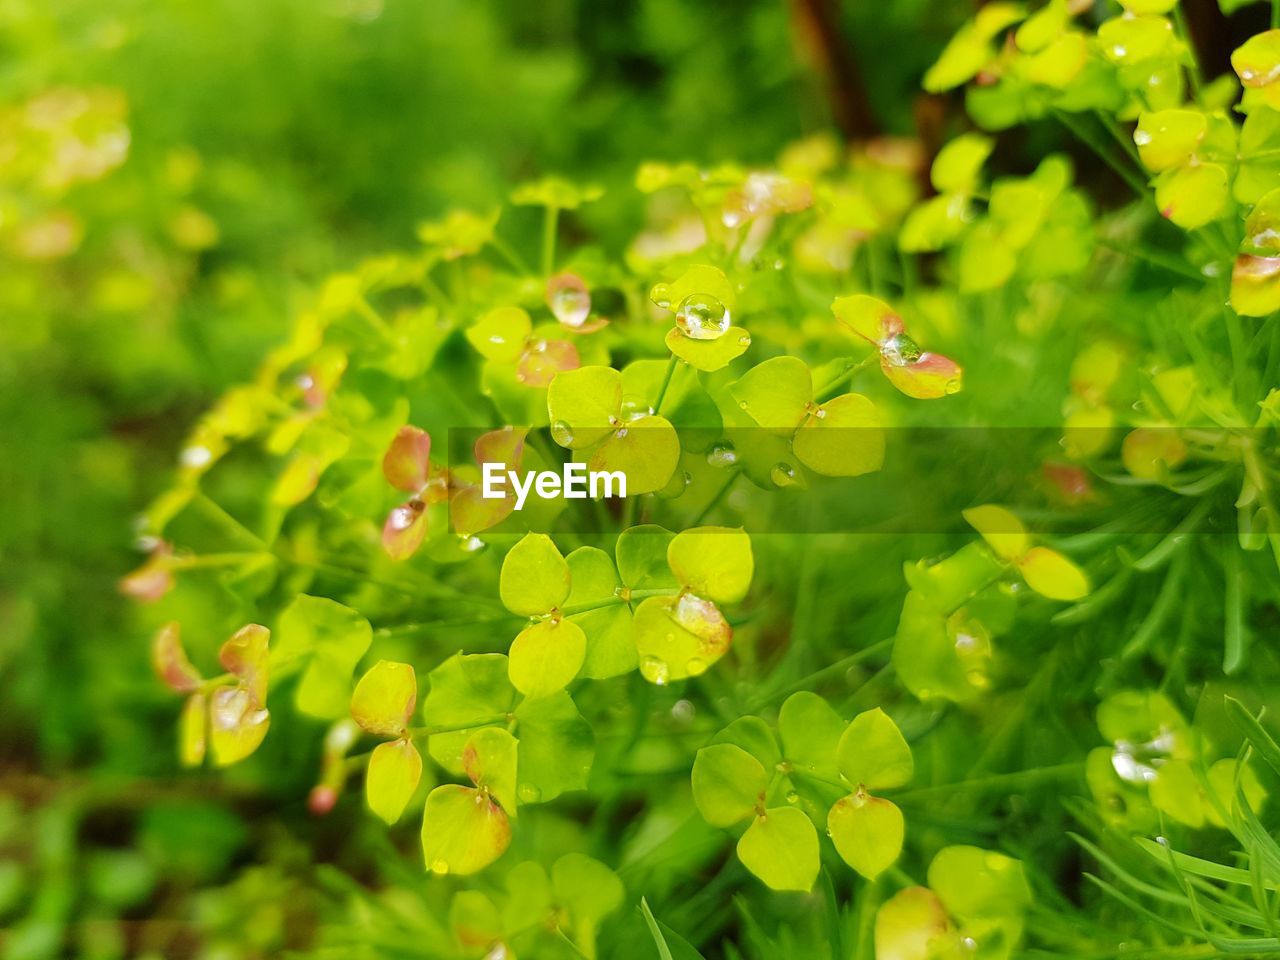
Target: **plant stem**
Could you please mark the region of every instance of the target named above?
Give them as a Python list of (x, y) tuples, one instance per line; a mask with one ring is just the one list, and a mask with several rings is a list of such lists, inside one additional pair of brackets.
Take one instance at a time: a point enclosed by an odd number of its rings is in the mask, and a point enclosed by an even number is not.
[(653, 408), (655, 414), (659, 413), (668, 388), (671, 382), (677, 365), (678, 359), (674, 354), (672, 354), (667, 365)]
[(1147, 185), (1131, 170), (1124, 164), (1116, 160), (1112, 153), (1095, 135), (1068, 113), (1054, 109), (1053, 115), (1075, 136), (1085, 144), (1132, 188), (1138, 198), (1145, 200), (1148, 196)]
[(542, 264), (542, 271), (545, 277), (550, 277), (554, 268), (559, 210), (558, 206), (546, 206), (543, 229)]

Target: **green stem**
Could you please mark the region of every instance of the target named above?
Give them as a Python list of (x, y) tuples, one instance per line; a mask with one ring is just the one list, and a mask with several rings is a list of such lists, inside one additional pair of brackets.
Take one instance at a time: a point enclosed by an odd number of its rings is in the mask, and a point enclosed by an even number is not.
[(862, 661), (876, 656), (889, 650), (893, 644), (893, 638), (887, 638), (855, 653), (849, 655), (796, 681), (753, 701), (747, 708), (747, 712), (753, 712), (772, 702), (785, 697), (796, 691), (809, 688), (830, 676), (844, 671)]
[(1026, 786), (1041, 781), (1081, 775), (1084, 770), (1084, 762), (1076, 761), (1006, 774), (993, 775), (914, 789), (893, 795), (895, 801), (914, 799), (940, 794), (946, 795), (962, 790), (1004, 789)]
[(723, 500), (741, 472), (740, 468), (735, 467), (720, 489), (716, 494), (700, 512), (691, 525), (695, 527), (700, 526), (707, 517)]
[(533, 273), (528, 265), (513, 247), (500, 237), (495, 234), (490, 240), (490, 245), (519, 273), (526, 275)]
[(653, 408), (655, 414), (660, 413), (662, 404), (671, 381), (679, 359), (672, 353), (667, 366)]
[(545, 276), (550, 277), (554, 268), (559, 212), (559, 207), (546, 206), (543, 229), (542, 264), (542, 271)]
[(508, 723), (508, 718), (507, 714), (502, 714), (458, 724), (434, 725), (409, 728), (407, 732), (414, 737), (421, 737), (462, 731)]
[(1068, 113), (1056, 110), (1052, 113), (1070, 132), (1085, 144), (1132, 188), (1138, 198), (1145, 200), (1148, 194), (1147, 186), (1142, 179), (1125, 165), (1116, 160), (1112, 153), (1095, 135)]

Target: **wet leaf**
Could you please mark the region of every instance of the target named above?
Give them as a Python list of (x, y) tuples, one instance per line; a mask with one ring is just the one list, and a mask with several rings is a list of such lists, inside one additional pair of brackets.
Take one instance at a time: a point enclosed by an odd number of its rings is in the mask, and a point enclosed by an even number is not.
[(607, 436), (588, 458), (588, 471), (614, 472), (619, 471), (625, 475), (627, 496), (632, 497), (660, 490), (667, 485), (677, 466), (680, 454), (680, 440), (675, 428), (665, 418), (658, 416), (642, 416), (620, 426)]
[(837, 762), (842, 775), (849, 784), (877, 791), (903, 786), (911, 780), (914, 768), (911, 751), (896, 724), (881, 708), (874, 708), (856, 716), (842, 735), (837, 748)]
[(543, 697), (563, 689), (578, 673), (585, 658), (586, 638), (582, 629), (570, 619), (540, 621), (522, 630), (513, 641), (509, 653), (509, 674), (512, 685), (529, 698)]
[(886, 303), (868, 295), (860, 294), (837, 298), (832, 305), (832, 310), (837, 320), (858, 336), (877, 345), (902, 332), (904, 328), (902, 320), (895, 310)]
[(422, 760), (416, 748), (407, 740), (396, 740), (378, 745), (371, 755), (366, 773), (365, 792), (367, 805), (372, 812), (389, 825), (397, 823), (416, 790), (422, 776)]
[(265, 706), (269, 679), (268, 658), (269, 630), (261, 625), (249, 624), (237, 631), (220, 649), (219, 660), (224, 669), (236, 677), (247, 690), (256, 706)]
[(876, 915), (874, 939), (876, 960), (932, 960), (939, 955), (938, 950), (952, 939), (952, 927), (942, 903), (932, 891), (923, 887), (911, 887), (900, 891), (882, 905)]
[(672, 354), (699, 370), (712, 373), (723, 368), (743, 354), (751, 344), (751, 336), (745, 328), (729, 325), (716, 339), (693, 339), (676, 327), (666, 334), (665, 343)]
[(566, 602), (566, 610), (599, 605), (596, 609), (573, 614), (572, 619), (582, 630), (586, 637), (586, 652), (581, 671), (581, 676), (600, 679), (621, 675), (636, 669), (638, 656), (632, 637), (632, 615), (630, 607), (616, 595), (622, 586), (612, 559), (605, 551), (585, 545), (570, 553), (566, 559), (571, 570), (572, 590)]
[(496, 727), (484, 727), (471, 734), (463, 750), (462, 759), (466, 774), (479, 787), (485, 788), (512, 817), (516, 816), (517, 800), (518, 740), (506, 730)]
[(1223, 166), (1211, 162), (1165, 170), (1156, 180), (1156, 203), (1163, 216), (1185, 229), (1197, 229), (1223, 216), (1230, 198), (1228, 173)]
[(894, 362), (888, 357), (882, 355), (881, 368), (888, 379), (900, 392), (916, 399), (936, 399), (957, 393), (962, 389), (963, 370), (956, 362), (942, 355), (925, 351), (911, 362)]
[(898, 807), (889, 801), (862, 793), (855, 793), (841, 799), (829, 811), (827, 823), (829, 833), (840, 856), (863, 877), (873, 881), (896, 861), (902, 850), (905, 829), (903, 816)]
[(542, 615), (562, 606), (569, 595), (571, 583), (569, 566), (551, 538), (544, 534), (529, 533), (513, 546), (504, 559), (500, 576), (499, 591), (503, 604), (514, 613), (526, 616)]
[(603, 440), (619, 425), (622, 401), (622, 375), (611, 367), (597, 366), (587, 366), (557, 374), (548, 387), (547, 407), (552, 427), (552, 436), (560, 446), (575, 450), (591, 447)]
[[(422, 718), (428, 726), (460, 728), (473, 727), (506, 719), (518, 695), (508, 679), (508, 658), (501, 654), (477, 654), (467, 655), (459, 653), (446, 660), (428, 674), (429, 690), (423, 701)], [(453, 774), (463, 774), (462, 753), (471, 732), (465, 729), (457, 729), (452, 732), (433, 734), (428, 741), (428, 749), (432, 757)]]
[(813, 397), (812, 375), (804, 362), (794, 357), (782, 356), (769, 359), (755, 366), (729, 386), (729, 391), (739, 406), (756, 424), (789, 438), (803, 420)]
[(800, 691), (787, 698), (781, 706), (778, 719), (778, 728), (785, 759), (798, 769), (834, 781), (839, 775), (837, 760), (838, 745), (847, 725), (824, 698), (810, 691)]
[(642, 601), (636, 609), (634, 619), (634, 637), (639, 656), (639, 670), (645, 679), (660, 686), (670, 682), (702, 674), (727, 652), (732, 640), (732, 630), (715, 604), (689, 593), (682, 593), (678, 598), (650, 597)]
[(1141, 113), (1133, 137), (1143, 163), (1150, 171), (1157, 172), (1181, 166), (1189, 161), (1204, 137), (1208, 127), (1207, 117), (1199, 111), (1184, 109), (1167, 110)]
[(417, 688), (415, 671), (410, 664), (384, 660), (379, 660), (357, 683), (351, 699), (351, 716), (368, 733), (385, 736), (400, 736), (412, 718), (416, 706)]
[(624, 530), (618, 537), (615, 550), (619, 575), (628, 588), (635, 590), (648, 589), (677, 588), (679, 584), (667, 563), (669, 545), (674, 535), (660, 526), (649, 524), (641, 524)]
[(1068, 559), (1050, 548), (1042, 547), (1033, 547), (1017, 561), (1018, 568), (1028, 586), (1036, 592), (1050, 599), (1061, 600), (1076, 600), (1085, 596), (1091, 591), (1087, 576)]
[(431, 448), (430, 436), (424, 431), (409, 424), (400, 428), (382, 460), (383, 476), (396, 488), (412, 493), (417, 493), (425, 487), (430, 473), (429, 457)]
[(884, 463), (885, 436), (880, 415), (872, 402), (865, 396), (853, 393), (837, 397), (821, 405), (810, 413), (795, 434), (792, 447), (795, 456), (809, 469), (826, 476), (858, 476), (879, 470)]
[(742, 528), (698, 527), (683, 531), (675, 536), (667, 547), (667, 562), (681, 584), (699, 596), (716, 603), (732, 603), (742, 600), (750, 586), (754, 568), (754, 562), (750, 538)]
[(242, 686), (217, 688), (209, 699), (209, 743), (214, 763), (218, 766), (229, 766), (251, 755), (263, 741), (269, 728), (269, 712), (255, 704), (249, 691)]
[(449, 784), (436, 787), (428, 796), (424, 810), (421, 839), (427, 869), (436, 874), (470, 875), (477, 872), (497, 860), (505, 851), (510, 843), (511, 831), (507, 814), (482, 791), (464, 786)]
[(694, 802), (703, 818), (712, 826), (728, 827), (747, 819), (759, 808), (763, 808), (769, 780), (768, 774), (758, 759), (739, 747), (729, 743), (718, 743), (701, 749), (695, 757), (691, 777)]
[(594, 756), (594, 735), (590, 724), (584, 719), (567, 693), (561, 691), (545, 697), (522, 702), (515, 712), (519, 742), (519, 778), (518, 795), (521, 803), (546, 803), (567, 791), (586, 789)]
[(766, 810), (764, 814), (757, 816), (737, 844), (739, 860), (754, 874), (773, 890), (807, 892), (811, 890), (819, 869), (819, 853), (817, 833), (811, 821), (800, 810), (784, 807)]

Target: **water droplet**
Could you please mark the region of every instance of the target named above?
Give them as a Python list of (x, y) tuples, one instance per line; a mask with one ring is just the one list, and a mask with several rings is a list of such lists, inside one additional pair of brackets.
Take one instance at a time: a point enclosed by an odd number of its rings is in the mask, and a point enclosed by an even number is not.
[(1141, 129), (1137, 129), (1134, 134), (1133, 139), (1137, 146), (1144, 146), (1150, 144), (1153, 138), (1150, 133)]
[(706, 456), (708, 464), (717, 467), (728, 467), (734, 465), (737, 461), (737, 453), (732, 443), (726, 440), (714, 442), (708, 449)]
[(944, 392), (949, 395), (953, 395), (961, 391), (962, 385), (961, 379), (957, 377), (949, 380), (944, 384)]
[(893, 366), (905, 366), (917, 362), (923, 353), (915, 340), (905, 333), (897, 333), (883, 342), (880, 346), (881, 356)]
[(552, 438), (557, 444), (563, 447), (570, 447), (574, 441), (574, 435), (570, 426), (566, 421), (561, 420), (557, 420), (551, 423), (550, 431)]
[(209, 464), (212, 459), (212, 452), (208, 447), (197, 445), (183, 449), (180, 455), (181, 465), (189, 469), (198, 469)]
[(650, 293), (650, 298), (653, 303), (663, 309), (671, 310), (671, 294), (669, 285), (664, 283), (659, 283), (652, 287)]
[(671, 710), (671, 714), (674, 719), (681, 722), (688, 722), (692, 720), (696, 713), (696, 709), (693, 703), (686, 699), (681, 699), (674, 704)]
[(670, 667), (666, 662), (656, 656), (648, 655), (643, 658), (640, 663), (640, 672), (645, 679), (659, 686), (665, 686), (670, 680)]
[(730, 313), (723, 303), (715, 297), (704, 294), (693, 294), (682, 300), (676, 312), (677, 327), (690, 339), (706, 341), (718, 339), (729, 329), (731, 322)]
[(518, 793), (520, 801), (527, 804), (537, 803), (541, 798), (541, 791), (537, 786), (531, 783), (522, 783), (518, 789)]
[(750, 334), (743, 334), (738, 339), (739, 346), (746, 347), (750, 346), (752, 341)]
[(437, 859), (431, 862), (430, 868), (432, 872), (437, 875), (446, 875), (449, 871), (449, 864), (444, 859)]
[(695, 677), (707, 672), (708, 664), (700, 658), (695, 657), (690, 659), (686, 665), (686, 671), (690, 677)]
[(785, 462), (779, 462), (772, 467), (770, 473), (770, 478), (774, 485), (780, 488), (794, 486), (797, 482), (796, 471), (792, 464)]
[(484, 549), (488, 544), (477, 536), (472, 535), (460, 537), (460, 549), (466, 553), (476, 553)]
[(800, 801), (800, 797), (798, 793), (793, 790), (786, 793), (786, 802), (790, 804), (795, 804)]
[(620, 412), (623, 420), (630, 421), (653, 415), (655, 411), (644, 400), (631, 397), (627, 397), (622, 401)]
[(572, 274), (563, 274), (549, 279), (547, 286), (547, 303), (552, 313), (560, 323), (567, 327), (578, 329), (587, 321), (591, 307), (591, 298), (584, 282), (580, 277)]

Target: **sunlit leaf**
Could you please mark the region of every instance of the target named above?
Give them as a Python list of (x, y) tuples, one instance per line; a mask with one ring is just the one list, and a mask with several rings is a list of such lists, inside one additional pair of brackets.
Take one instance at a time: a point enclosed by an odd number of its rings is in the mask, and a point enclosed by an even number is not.
[(962, 511), (963, 517), (983, 538), (997, 556), (1006, 561), (1014, 561), (1026, 553), (1030, 546), (1030, 539), (1021, 521), (1005, 508), (994, 505), (982, 505)]
[(433, 734), (428, 741), (428, 749), (432, 757), (446, 769), (455, 774), (463, 774), (462, 753), (470, 734), (468, 728), (506, 720), (518, 695), (508, 679), (508, 658), (501, 654), (478, 654), (466, 655), (459, 653), (446, 660), (428, 674), (429, 689), (423, 701), (422, 716), (426, 725), (450, 728), (450, 732)]
[(740, 407), (754, 422), (789, 438), (802, 421), (813, 398), (812, 374), (802, 360), (788, 356), (779, 356), (758, 364), (729, 386), (729, 391)]
[(873, 403), (866, 396), (851, 393), (840, 396), (821, 404), (808, 415), (794, 436), (792, 448), (795, 455), (807, 468), (826, 476), (858, 476), (879, 470), (884, 465), (885, 435), (880, 415)]
[(678, 587), (678, 582), (667, 563), (669, 545), (674, 535), (661, 527), (651, 524), (642, 524), (625, 529), (618, 537), (615, 552), (619, 574), (624, 584), (632, 590), (670, 588)]
[(952, 927), (942, 903), (932, 891), (923, 887), (910, 887), (900, 891), (880, 906), (876, 916), (874, 939), (876, 960), (933, 960), (953, 938)]
[(399, 430), (382, 460), (383, 476), (394, 486), (409, 493), (417, 493), (426, 485), (430, 471), (429, 457), (431, 448), (430, 436), (425, 431), (407, 424)]
[(773, 890), (808, 892), (812, 887), (819, 869), (819, 853), (817, 832), (810, 820), (798, 809), (785, 807), (770, 809), (757, 816), (737, 843), (737, 853), (743, 864)]
[(668, 546), (667, 555), (668, 564), (681, 583), (699, 596), (717, 603), (733, 603), (741, 600), (749, 589), (754, 569), (754, 562), (750, 538), (742, 528), (713, 527), (698, 527), (683, 531), (675, 536)]
[(799, 691), (786, 699), (779, 710), (778, 729), (786, 760), (799, 770), (820, 776), (834, 782), (839, 774), (836, 758), (840, 739), (847, 725), (824, 698), (810, 691)]
[(417, 692), (416, 675), (411, 664), (379, 660), (357, 683), (351, 699), (351, 716), (368, 733), (386, 736), (400, 736), (412, 718), (416, 705)]
[(1028, 586), (1036, 592), (1050, 599), (1061, 600), (1077, 600), (1091, 592), (1088, 577), (1068, 559), (1052, 549), (1044, 547), (1033, 547), (1017, 561), (1018, 568)]
[(1010, 916), (1017, 914), (1031, 904), (1032, 896), (1020, 862), (1000, 853), (965, 845), (945, 847), (935, 856), (928, 870), (928, 886), (935, 892), (950, 914), (963, 920)]
[(248, 691), (255, 706), (265, 706), (269, 677), (268, 658), (269, 630), (261, 625), (249, 624), (237, 631), (220, 649), (219, 660), (224, 669), (237, 678)]
[(634, 620), (634, 637), (639, 656), (639, 670), (645, 679), (658, 685), (702, 674), (727, 652), (732, 640), (732, 630), (715, 604), (690, 593), (682, 593), (678, 598), (650, 597), (642, 601), (636, 609)]
[(952, 193), (971, 194), (977, 189), (982, 167), (994, 148), (994, 140), (979, 133), (967, 133), (955, 138), (947, 143), (939, 152), (931, 168), (931, 180), (936, 190), (941, 194)]
[(860, 792), (842, 798), (830, 809), (827, 821), (828, 831), (840, 856), (863, 877), (873, 880), (896, 861), (901, 852), (905, 833), (903, 816), (898, 807), (889, 801)]
[(552, 426), (552, 436), (559, 445), (576, 450), (593, 446), (602, 440), (618, 426), (622, 402), (622, 375), (611, 367), (587, 366), (558, 374), (548, 388), (547, 407)]
[(902, 786), (911, 780), (914, 768), (911, 751), (894, 721), (879, 707), (857, 715), (842, 734), (837, 750), (837, 761), (840, 772), (848, 783), (877, 791)]
[(427, 869), (438, 875), (448, 874), (465, 875), (475, 873), (492, 863), (505, 852), (511, 840), (511, 831), (507, 813), (482, 791), (460, 785), (448, 784), (435, 787), (428, 796), (425, 804), (421, 834), (421, 840)]
[(577, 674), (582, 665), (586, 650), (586, 637), (581, 627), (567, 619), (541, 621), (523, 629), (512, 642), (509, 653), (509, 674), (512, 685), (529, 698), (543, 697), (563, 689)]
[(512, 817), (516, 816), (517, 802), (518, 741), (507, 730), (496, 727), (485, 727), (477, 730), (470, 736), (463, 750), (462, 759), (465, 772), (477, 786), (485, 788)]
[(281, 664), (304, 658), (306, 665), (295, 693), (295, 701), (300, 712), (316, 717), (330, 719), (348, 715), (352, 672), (372, 641), (372, 631), (368, 622), (354, 610), (327, 598), (300, 595), (281, 613), (276, 630), (276, 656)]
[(680, 454), (680, 439), (675, 429), (668, 420), (659, 416), (642, 416), (621, 425), (606, 437), (589, 458), (587, 465), (589, 472), (622, 472), (626, 478), (626, 492), (629, 497), (657, 491), (666, 486), (677, 466)]
[(499, 584), (499, 591), (503, 604), (514, 613), (526, 616), (545, 614), (563, 605), (569, 594), (571, 583), (569, 566), (551, 538), (544, 534), (529, 533), (513, 546), (504, 559)]
[(699, 370), (712, 373), (723, 368), (743, 354), (751, 344), (751, 336), (745, 328), (730, 325), (715, 339), (693, 339), (675, 327), (666, 335), (665, 342), (672, 354)]
[(638, 656), (632, 637), (632, 615), (630, 607), (616, 595), (622, 585), (612, 559), (605, 551), (585, 545), (570, 553), (566, 559), (571, 570), (572, 589), (565, 605), (568, 611), (586, 607), (595, 608), (572, 614), (573, 621), (581, 628), (586, 637), (586, 652), (581, 671), (581, 676), (602, 679), (627, 673), (635, 669), (638, 663)]
[(728, 827), (744, 820), (763, 807), (768, 783), (768, 774), (757, 758), (735, 745), (721, 743), (702, 748), (695, 757), (691, 775), (694, 802), (703, 818), (713, 826)]
[(422, 773), (422, 759), (415, 747), (407, 739), (378, 744), (371, 755), (366, 773), (365, 789), (366, 801), (371, 811), (386, 823), (393, 824), (397, 822), (417, 789)]

